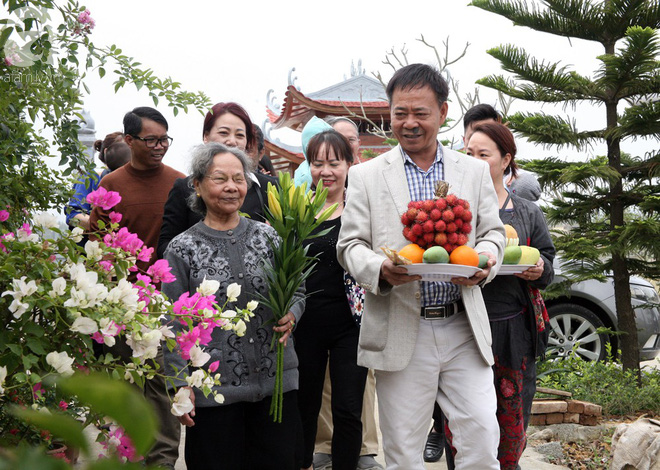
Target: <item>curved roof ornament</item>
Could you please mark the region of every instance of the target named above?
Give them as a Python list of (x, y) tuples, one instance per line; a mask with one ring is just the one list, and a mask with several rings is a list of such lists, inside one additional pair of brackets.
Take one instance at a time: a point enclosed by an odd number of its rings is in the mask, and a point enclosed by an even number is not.
[(281, 112), (281, 105), (277, 102), (277, 98), (274, 93), (274, 89), (269, 89), (267, 93), (267, 106), (272, 112), (276, 114), (280, 114)]
[(271, 134), (272, 126), (271, 122), (267, 119), (265, 119), (261, 127), (265, 140), (283, 149), (293, 153), (302, 153), (302, 146), (291, 145), (281, 141), (278, 137), (272, 137)]
[(293, 86), (299, 90), (300, 91), (302, 91), (300, 87), (299, 86), (295, 84), (295, 82), (298, 78), (297, 76), (293, 76), (294, 71), (295, 73), (296, 68), (292, 67), (288, 75), (288, 84), (289, 86)]

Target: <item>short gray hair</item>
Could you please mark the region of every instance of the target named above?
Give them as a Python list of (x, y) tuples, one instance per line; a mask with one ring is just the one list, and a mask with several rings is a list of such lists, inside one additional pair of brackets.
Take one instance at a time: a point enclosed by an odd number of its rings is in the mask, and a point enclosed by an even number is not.
[(334, 127), (335, 124), (341, 122), (346, 122), (351, 124), (355, 129), (358, 135), (360, 134), (358, 125), (352, 120), (350, 118), (343, 116), (332, 116), (334, 117), (330, 117), (326, 118), (326, 122), (331, 126)]
[[(237, 148), (233, 147), (228, 147), (220, 143), (214, 142), (210, 142), (195, 147), (192, 152), (191, 159), (189, 182), (188, 184), (194, 187), (193, 185), (195, 181), (201, 182), (206, 176), (213, 162), (215, 156), (219, 154), (228, 153), (232, 154), (241, 162), (248, 189), (251, 187), (252, 181), (249, 163), (249, 158), (244, 152)], [(187, 199), (188, 206), (193, 211), (205, 217), (207, 209), (202, 198), (193, 191)]]

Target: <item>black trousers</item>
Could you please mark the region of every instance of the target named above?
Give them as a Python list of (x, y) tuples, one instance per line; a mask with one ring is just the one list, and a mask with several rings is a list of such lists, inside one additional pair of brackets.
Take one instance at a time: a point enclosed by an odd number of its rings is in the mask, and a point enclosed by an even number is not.
[(300, 428), (297, 401), (297, 390), (284, 393), (282, 423), (275, 423), (269, 412), (271, 400), (270, 395), (260, 402), (242, 402), (205, 408), (195, 408), (194, 426), (186, 428), (185, 455), (186, 467), (191, 470), (297, 470), (296, 459), (297, 438)]
[(326, 367), (329, 362), (329, 371), (332, 388), (331, 397), (331, 405), (334, 429), (332, 439), (332, 466), (334, 470), (355, 470), (359, 457), (362, 441), (362, 428), (361, 415), (364, 390), (368, 369), (357, 365), (357, 352), (359, 329), (350, 317), (340, 325), (326, 325), (322, 327), (310, 324), (305, 325), (304, 316), (295, 333), (295, 346), (299, 361), (299, 406), (302, 423), (304, 445), (302, 467), (306, 468), (312, 465), (317, 428), (318, 417), (321, 406)]

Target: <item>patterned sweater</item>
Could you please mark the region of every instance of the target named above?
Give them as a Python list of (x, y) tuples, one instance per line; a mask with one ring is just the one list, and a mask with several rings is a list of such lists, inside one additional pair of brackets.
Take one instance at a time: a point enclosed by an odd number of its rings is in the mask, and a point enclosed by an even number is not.
[[(267, 285), (263, 265), (265, 257), (273, 259), (268, 241), (280, 239), (270, 226), (241, 217), (239, 225), (233, 230), (217, 231), (200, 222), (176, 237), (169, 243), (165, 255), (177, 280), (163, 285), (163, 292), (174, 301), (184, 292), (194, 293), (205, 278), (218, 281), (221, 285), (215, 296), (219, 305), (225, 304), (227, 285), (234, 283), (242, 285), (241, 294), (235, 305), (229, 304), (226, 308), (245, 307), (248, 301), (253, 300), (255, 291), (267, 297)], [(276, 351), (271, 349), (272, 324), (263, 325), (274, 317), (271, 311), (260, 304), (247, 324), (247, 332), (241, 337), (218, 328), (214, 330), (211, 343), (204, 349), (212, 356), (205, 368), (214, 361), (220, 361), (219, 371), (222, 385), (214, 389), (225, 396), (225, 405), (242, 401), (255, 402), (272, 395), (276, 370)], [(284, 355), (283, 391), (287, 392), (298, 388), (298, 362), (292, 339), (290, 337)], [(166, 374), (176, 376), (174, 367), (180, 371), (186, 365), (176, 350), (171, 351), (164, 347)], [(298, 300), (292, 309), (297, 323), (305, 308), (304, 290), (302, 286), (297, 293)], [(219, 406), (210, 394), (206, 399), (199, 389), (195, 389), (197, 407)], [(173, 321), (173, 330), (180, 328), (179, 321)], [(183, 380), (178, 380), (177, 386), (187, 385)]]

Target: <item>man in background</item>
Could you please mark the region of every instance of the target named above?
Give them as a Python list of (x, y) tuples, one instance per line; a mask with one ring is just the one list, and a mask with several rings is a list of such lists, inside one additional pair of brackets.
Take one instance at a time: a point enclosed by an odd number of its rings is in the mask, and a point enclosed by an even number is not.
[[(165, 204), (170, 190), (176, 179), (186, 177), (182, 173), (162, 163), (173, 139), (167, 135), (168, 123), (162, 114), (154, 108), (146, 107), (138, 107), (125, 114), (123, 122), (124, 126), (125, 142), (131, 150), (130, 162), (101, 179), (100, 186), (109, 191), (118, 192), (122, 199), (112, 210), (123, 214), (119, 225), (138, 235), (145, 245), (154, 249), (150, 261), (137, 261), (138, 273), (144, 273), (157, 259), (155, 251), (158, 242)], [(154, 379), (145, 381), (144, 394), (155, 410), (160, 422), (160, 428), (155, 444), (146, 456), (146, 464), (173, 469), (177, 459), (180, 436), (180, 424), (170, 411), (171, 406), (164, 380), (157, 374)], [(110, 223), (109, 212), (97, 206), (92, 211), (90, 220), (91, 230), (98, 231), (98, 221), (103, 221), (107, 227)], [(129, 362), (133, 352), (124, 340), (118, 343), (107, 351)], [(163, 363), (163, 355), (160, 347), (158, 354), (154, 361), (162, 373)], [(129, 280), (135, 280), (136, 273), (131, 273)]]

